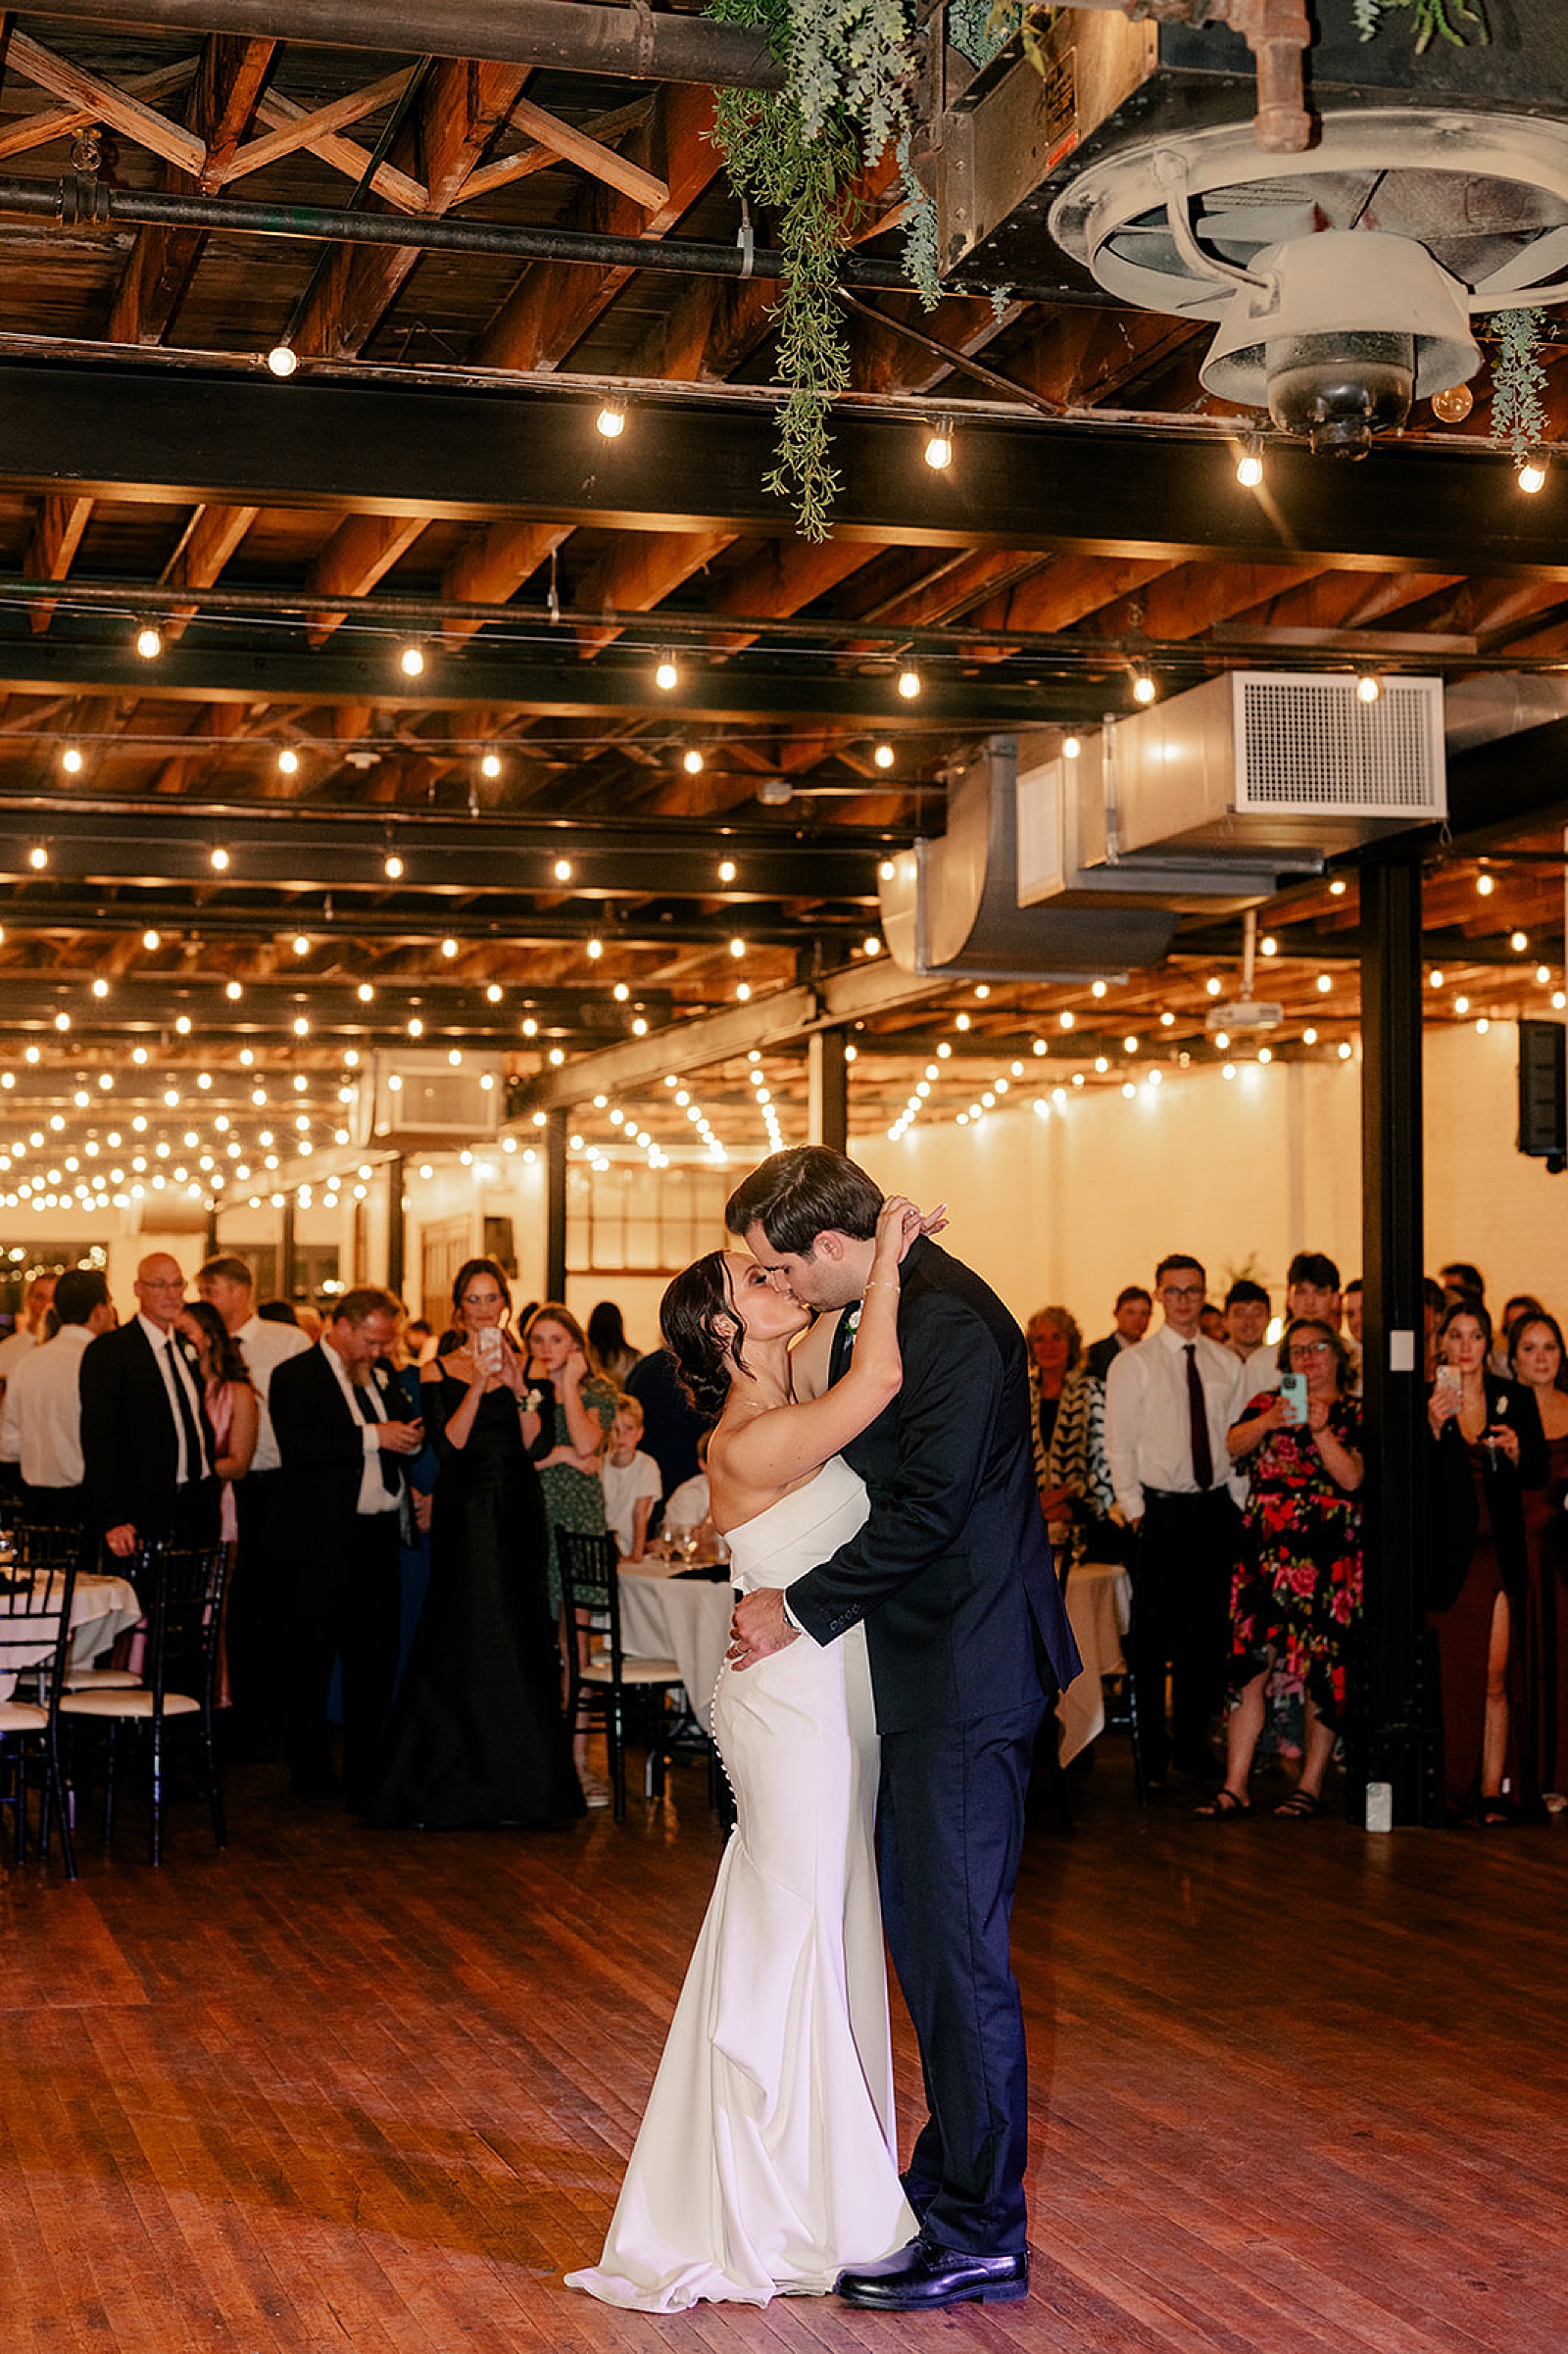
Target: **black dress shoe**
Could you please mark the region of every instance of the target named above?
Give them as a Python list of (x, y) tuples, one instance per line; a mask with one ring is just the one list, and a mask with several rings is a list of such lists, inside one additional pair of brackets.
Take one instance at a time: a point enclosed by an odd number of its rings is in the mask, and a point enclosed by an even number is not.
[(942, 2246), (922, 2233), (889, 2258), (842, 2271), (835, 2284), (835, 2294), (854, 2306), (880, 2310), (914, 2311), (937, 2310), (966, 2301), (1001, 2302), (1019, 2301), (1028, 2295), (1028, 2252), (983, 2255)]

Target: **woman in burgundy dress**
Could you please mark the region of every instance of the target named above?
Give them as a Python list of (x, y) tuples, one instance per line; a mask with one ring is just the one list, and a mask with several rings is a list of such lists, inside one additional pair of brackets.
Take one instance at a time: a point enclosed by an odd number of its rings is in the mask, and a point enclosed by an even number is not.
[(1252, 1398), (1228, 1436), (1232, 1459), (1250, 1461), (1251, 1489), (1244, 1515), (1244, 1552), (1233, 1577), (1226, 1781), (1214, 1798), (1195, 1812), (1221, 1821), (1250, 1812), (1250, 1774), (1264, 1722), (1268, 1677), (1277, 1668), (1301, 1682), (1307, 1730), (1298, 1789), (1274, 1812), (1287, 1820), (1321, 1815), (1323, 1784), (1345, 1717), (1348, 1650), (1360, 1617), (1362, 1566), (1359, 1492), (1363, 1477), (1360, 1405), (1348, 1396), (1350, 1358), (1339, 1332), (1326, 1322), (1304, 1317), (1291, 1323), (1281, 1348), (1281, 1368), (1305, 1377), (1305, 1416), (1296, 1423), (1282, 1394), (1266, 1391)]
[(1510, 1328), (1510, 1363), (1515, 1379), (1530, 1390), (1537, 1403), (1547, 1453), (1547, 1476), (1544, 1486), (1525, 1488), (1523, 1496), (1528, 1574), (1523, 1632), (1526, 1759), (1549, 1811), (1558, 1812), (1568, 1805), (1568, 1358), (1560, 1326), (1546, 1311), (1535, 1306)]
[(1546, 1482), (1546, 1452), (1534, 1392), (1488, 1370), (1492, 1321), (1479, 1300), (1465, 1298), (1449, 1307), (1439, 1325), (1439, 1367), (1429, 1396), (1431, 1521), (1428, 1624), (1437, 1634), (1440, 1658), (1446, 1811), (1451, 1821), (1502, 1825), (1540, 1807), (1520, 1739), (1524, 1719), (1523, 1628), (1529, 1578), (1523, 1493)]

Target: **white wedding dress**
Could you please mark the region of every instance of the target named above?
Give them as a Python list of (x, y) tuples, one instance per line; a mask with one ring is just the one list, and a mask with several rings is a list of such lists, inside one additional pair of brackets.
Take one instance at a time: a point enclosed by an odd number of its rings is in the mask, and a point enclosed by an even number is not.
[[(612, 2305), (669, 2313), (708, 2299), (765, 2304), (775, 2293), (825, 2294), (842, 2267), (891, 2254), (916, 2231), (897, 2176), (885, 1966), (873, 1844), (879, 1749), (862, 1629), (825, 1647), (805, 1637), (746, 1671), (720, 1670), (713, 1727), (738, 1810), (599, 2265), (566, 2280)], [(735, 1583), (745, 1589), (787, 1586), (858, 1531), (867, 1511), (859, 1478), (837, 1456), (812, 1481), (729, 1534)]]

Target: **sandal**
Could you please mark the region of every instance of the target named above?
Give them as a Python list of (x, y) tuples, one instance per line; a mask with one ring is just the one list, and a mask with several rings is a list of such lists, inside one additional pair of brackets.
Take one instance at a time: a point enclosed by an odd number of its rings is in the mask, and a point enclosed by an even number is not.
[(1276, 1819), (1304, 1820), (1321, 1816), (1326, 1811), (1321, 1797), (1309, 1791), (1298, 1789), (1272, 1810)]
[(1250, 1816), (1252, 1811), (1251, 1801), (1240, 1799), (1228, 1787), (1222, 1787), (1211, 1800), (1199, 1805), (1194, 1810), (1195, 1816), (1217, 1821), (1227, 1821)]

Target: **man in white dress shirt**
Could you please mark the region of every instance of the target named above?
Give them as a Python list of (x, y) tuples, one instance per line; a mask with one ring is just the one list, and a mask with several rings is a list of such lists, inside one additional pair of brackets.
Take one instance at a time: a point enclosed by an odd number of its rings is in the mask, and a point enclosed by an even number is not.
[(297, 1327), (264, 1320), (255, 1313), (254, 1271), (242, 1257), (224, 1253), (208, 1259), (196, 1273), (198, 1295), (218, 1310), (231, 1339), (239, 1346), (258, 1399), (258, 1439), (250, 1472), (234, 1486), (239, 1535), (226, 1604), (225, 1637), (231, 1702), (229, 1734), (235, 1754), (261, 1759), (274, 1754), (278, 1741), (282, 1672), (281, 1634), (287, 1586), (271, 1528), (276, 1499), (280, 1455), (270, 1407), (270, 1382), (277, 1366), (310, 1347), (307, 1335)]
[(24, 1295), (22, 1318), (13, 1333), (0, 1343), (0, 1391), (10, 1379), (18, 1366), (33, 1349), (42, 1342), (46, 1317), (53, 1300), (57, 1278), (51, 1273), (33, 1277)]
[(20, 1469), (23, 1505), (30, 1518), (57, 1526), (86, 1522), (79, 1377), (82, 1356), (90, 1341), (117, 1323), (105, 1276), (94, 1269), (71, 1268), (60, 1277), (53, 1299), (60, 1329), (51, 1341), (27, 1349), (9, 1378), (0, 1416), (0, 1459)]
[[(1232, 1352), (1200, 1332), (1207, 1278), (1200, 1262), (1186, 1253), (1169, 1253), (1158, 1265), (1155, 1287), (1164, 1321), (1141, 1343), (1117, 1355), (1107, 1373), (1104, 1435), (1116, 1503), (1126, 1524), (1138, 1534), (1131, 1565), (1135, 1600), (1127, 1653), (1136, 1694), (1146, 1777), (1154, 1788), (1163, 1785), (1168, 1760), (1184, 1772), (1208, 1778), (1220, 1772), (1209, 1745), (1209, 1721), (1223, 1698), (1231, 1583), (1241, 1527), (1229, 1489), (1228, 1434), (1245, 1396), (1245, 1371)], [(1171, 1676), (1171, 1730), (1166, 1738), (1164, 1692), (1167, 1665)]]

